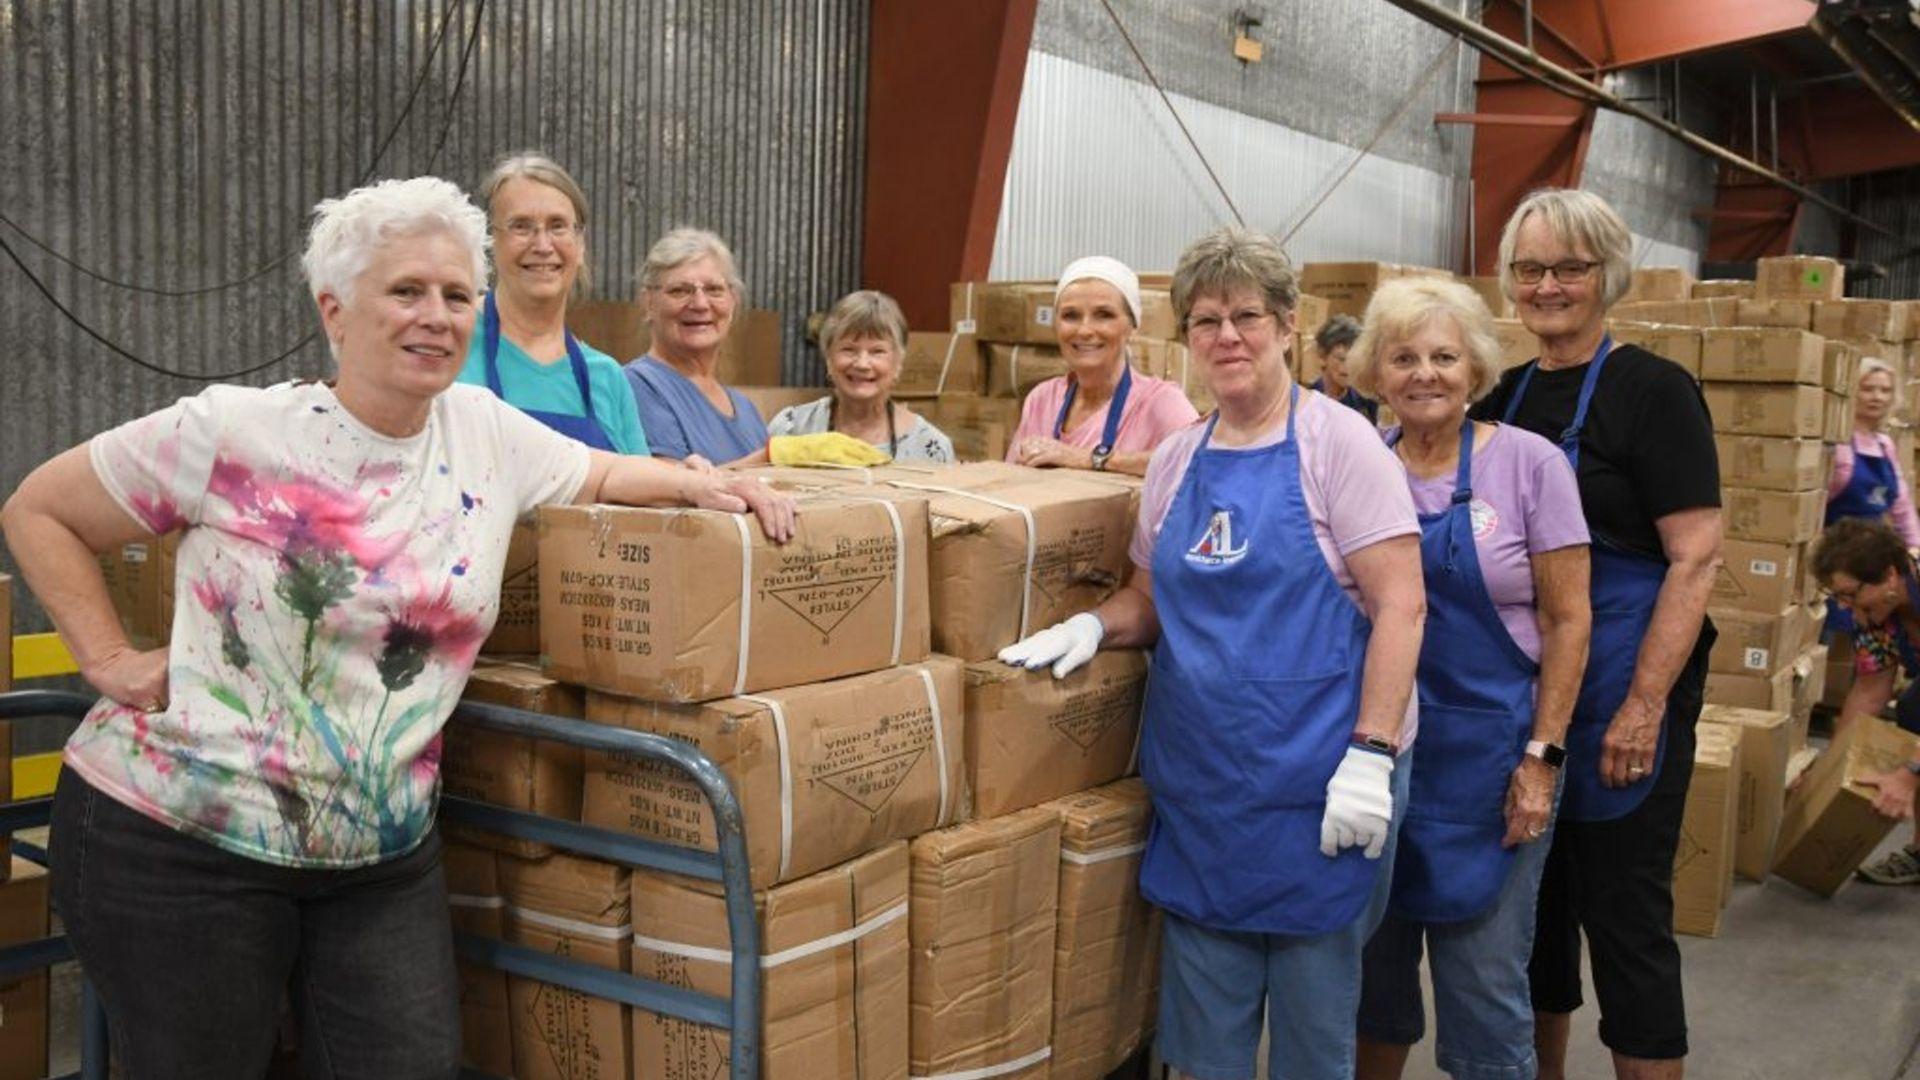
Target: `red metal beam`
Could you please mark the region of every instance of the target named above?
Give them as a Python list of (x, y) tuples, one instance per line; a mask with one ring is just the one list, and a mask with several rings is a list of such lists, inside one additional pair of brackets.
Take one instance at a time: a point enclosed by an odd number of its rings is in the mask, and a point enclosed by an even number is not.
[(1604, 22), (1611, 44), (1606, 63), (1607, 68), (1626, 68), (1737, 45), (1803, 30), (1816, 12), (1816, 4), (1808, 0), (1594, 0), (1604, 11)]
[(888, 292), (900, 302), (913, 328), (944, 329), (949, 319), (949, 283), (984, 278), (989, 268), (1038, 0), (975, 0), (958, 4), (929, 4), (916, 0), (873, 0), (870, 15), (863, 261), (865, 285)]
[(1434, 119), (1436, 124), (1459, 124), (1493, 126), (1522, 126), (1565, 128), (1577, 123), (1577, 117), (1557, 115), (1498, 114), (1477, 112), (1473, 113), (1436, 113)]
[[(1792, 107), (1799, 115), (1792, 125), (1782, 118), (1782, 165), (1789, 161), (1809, 180), (1825, 180), (1920, 164), (1920, 132), (1904, 122), (1886, 103), (1861, 86), (1835, 88), (1801, 98)], [(1790, 108), (1782, 102), (1783, 115)]]
[(1712, 262), (1744, 261), (1790, 253), (1801, 210), (1801, 201), (1793, 192), (1771, 184), (1749, 182), (1723, 183), (1719, 187), (1710, 225), (1706, 260)]

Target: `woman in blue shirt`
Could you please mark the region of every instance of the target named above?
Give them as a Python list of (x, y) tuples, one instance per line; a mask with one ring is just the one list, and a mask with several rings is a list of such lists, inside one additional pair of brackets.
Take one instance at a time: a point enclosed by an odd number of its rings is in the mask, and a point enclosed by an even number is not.
[(563, 167), (541, 155), (524, 151), (504, 158), (488, 176), (479, 193), (490, 218), (496, 281), (485, 303), (458, 381), (489, 387), (499, 397), (552, 428), (598, 450), (645, 455), (651, 451), (637, 409), (616, 360), (576, 340), (565, 326), (566, 305), (573, 291), (587, 283), (584, 231), (587, 215), (585, 195)]
[(656, 456), (684, 458), (695, 455), (723, 465), (765, 449), (769, 434), (755, 407), (744, 395), (721, 384), (716, 375), (719, 354), (745, 290), (730, 249), (716, 234), (703, 230), (682, 227), (665, 234), (650, 250), (642, 270), (642, 300), (651, 333), (650, 351), (624, 368)]

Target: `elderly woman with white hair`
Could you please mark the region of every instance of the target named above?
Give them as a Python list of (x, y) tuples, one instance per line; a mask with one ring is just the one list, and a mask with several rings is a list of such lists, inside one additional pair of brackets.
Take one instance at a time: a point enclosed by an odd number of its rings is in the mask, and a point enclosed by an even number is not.
[(1471, 412), (1476, 420), (1499, 420), (1555, 441), (1574, 468), (1589, 532), (1592, 626), (1588, 663), (1569, 727), (1561, 806), (1542, 880), (1530, 976), (1541, 1076), (1562, 1077), (1572, 1011), (1582, 1003), (1581, 946), (1583, 931), (1601, 1010), (1600, 1039), (1612, 1052), (1617, 1075), (1639, 1079), (1682, 1076), (1688, 1046), (1679, 952), (1672, 933), (1671, 872), (1693, 763), (1694, 735), (1714, 633), (1704, 614), (1721, 548), (1720, 482), (1711, 422), (1699, 389), (1684, 368), (1637, 347), (1613, 344), (1606, 331), (1606, 312), (1629, 286), (1632, 238), (1623, 220), (1601, 197), (1579, 190), (1545, 189), (1525, 197), (1505, 225), (1500, 247), (1500, 281), (1525, 327), (1540, 339), (1541, 356), (1511, 370)]
[(651, 337), (648, 353), (625, 367), (654, 456), (678, 459), (693, 457), (725, 464), (749, 457), (766, 448), (768, 433), (760, 414), (747, 396), (719, 382), (717, 364), (745, 290), (731, 250), (718, 235), (702, 229), (680, 228), (668, 232), (649, 249), (641, 273), (642, 303)]
[[(455, 377), (467, 353), (486, 270), (487, 220), (452, 183), (429, 177), (384, 181), (320, 203), (303, 263), (336, 364), (336, 378), (257, 388), (217, 386), (102, 434), (38, 467), (0, 513), (12, 555), (101, 699), (67, 745), (53, 808), (52, 887), (74, 949), (107, 1010), (117, 1064), (130, 1076), (260, 1076), (272, 1051), (282, 990), (291, 983), (317, 1074), (417, 1078), (454, 1076), (459, 1049), (457, 984), (434, 818), (443, 727), (494, 619), (508, 541), (517, 517), (540, 505), (599, 501), (756, 512), (770, 537), (791, 537), (793, 504), (760, 485), (715, 471), (590, 450)], [(129, 646), (109, 599), (95, 554), (136, 538), (181, 531), (172, 646), (142, 653)]]
[(1451, 1076), (1472, 1079), (1534, 1075), (1535, 1057), (1527, 967), (1567, 725), (1584, 666), (1589, 628), (1587, 532), (1573, 470), (1554, 445), (1531, 431), (1467, 418), (1470, 403), (1493, 385), (1500, 357), (1491, 314), (1477, 293), (1461, 283), (1417, 279), (1387, 283), (1372, 298), (1350, 365), (1360, 391), (1387, 403), (1401, 423), (1386, 436), (1407, 476), (1420, 524), (1428, 619), (1417, 674), (1421, 732), (1386, 915), (1366, 948), (1358, 1023), (1360, 1080), (1397, 1079), (1424, 1026), (1419, 969), (1424, 947), (1434, 988), (1438, 1065)]
[(1168, 435), (1198, 420), (1198, 413), (1177, 385), (1133, 370), (1130, 341), (1140, 321), (1141, 301), (1137, 275), (1117, 259), (1092, 255), (1071, 263), (1059, 277), (1054, 308), (1054, 327), (1069, 373), (1039, 383), (1026, 397), (1019, 426), (1010, 441), (1007, 461), (1031, 466), (1079, 468), (1144, 476), (1152, 453)]
[(767, 425), (771, 437), (816, 435), (832, 432), (846, 435), (897, 461), (943, 464), (954, 462), (952, 441), (932, 423), (892, 397), (908, 341), (905, 314), (890, 296), (874, 290), (860, 290), (843, 297), (828, 313), (819, 330), (831, 393), (811, 402), (782, 408)]

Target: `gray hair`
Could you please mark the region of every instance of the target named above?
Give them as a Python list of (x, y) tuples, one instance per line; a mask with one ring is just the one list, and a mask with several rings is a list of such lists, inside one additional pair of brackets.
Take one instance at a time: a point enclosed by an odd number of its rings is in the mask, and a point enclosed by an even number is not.
[(1478, 292), (1463, 283), (1435, 278), (1422, 277), (1391, 280), (1380, 285), (1367, 305), (1364, 329), (1349, 358), (1349, 373), (1353, 386), (1366, 396), (1378, 398), (1378, 367), (1385, 351), (1391, 346), (1409, 339), (1433, 318), (1443, 316), (1453, 320), (1464, 343), (1472, 376), (1468, 391), (1468, 401), (1477, 400), (1495, 384), (1502, 354), (1490, 310)]
[(1296, 308), (1299, 292), (1293, 266), (1278, 242), (1268, 235), (1236, 227), (1222, 227), (1194, 242), (1180, 257), (1172, 278), (1171, 297), (1180, 330), (1184, 338), (1188, 316), (1197, 295), (1222, 295), (1235, 289), (1250, 288), (1262, 293), (1269, 308), (1282, 317)]
[(837, 343), (850, 338), (873, 337), (890, 341), (903, 354), (907, 346), (908, 325), (903, 311), (894, 299), (881, 291), (861, 290), (849, 294), (834, 305), (821, 324), (817, 338), (823, 353), (830, 353)]
[(1330, 317), (1320, 328), (1315, 335), (1315, 342), (1321, 354), (1327, 354), (1340, 347), (1353, 345), (1361, 335), (1362, 329), (1360, 322), (1348, 314), (1337, 314)]
[(461, 243), (470, 253), (475, 289), (483, 289), (487, 281), (488, 232), (485, 214), (453, 183), (435, 176), (382, 180), (319, 203), (301, 264), (314, 299), (330, 293), (349, 305), (353, 300), (353, 284), (372, 262), (377, 249), (399, 237), (439, 231)]
[(649, 249), (641, 270), (639, 285), (643, 290), (655, 288), (667, 273), (678, 267), (702, 258), (712, 257), (720, 266), (722, 274), (740, 302), (744, 303), (745, 286), (730, 248), (717, 234), (708, 230), (689, 227), (678, 227), (665, 234)]
[(1518, 231), (1530, 215), (1539, 214), (1556, 237), (1565, 244), (1585, 250), (1602, 265), (1602, 305), (1609, 308), (1625, 294), (1631, 285), (1633, 236), (1622, 218), (1606, 200), (1591, 192), (1577, 189), (1541, 188), (1524, 197), (1504, 226), (1499, 245), (1499, 282), (1502, 293), (1511, 301), (1515, 296), (1515, 283), (1511, 269)]
[(495, 199), (501, 187), (510, 180), (523, 179), (542, 184), (558, 191), (569, 200), (580, 231), (582, 259), (573, 292), (583, 296), (592, 286), (591, 270), (585, 255), (585, 230), (589, 215), (587, 198), (582, 188), (566, 170), (550, 157), (531, 150), (513, 152), (500, 159), (482, 182), (477, 195), (491, 217)]

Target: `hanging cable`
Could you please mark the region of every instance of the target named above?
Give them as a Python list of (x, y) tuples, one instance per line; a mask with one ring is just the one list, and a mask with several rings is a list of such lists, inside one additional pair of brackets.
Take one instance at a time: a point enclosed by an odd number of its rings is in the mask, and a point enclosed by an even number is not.
[(1158, 94), (1237, 223), (1243, 227), (1246, 223), (1206, 156), (1188, 129), (1167, 93), (1108, 0), (1100, 0), (1103, 7), (1150, 83)]
[(457, 104), (463, 90), (470, 60), (480, 34), (484, 19), (487, 0), (477, 0), (474, 23), (461, 54), (454, 86), (448, 98), (445, 121), (427, 164), (427, 171), (431, 173), (449, 137), (456, 114)]
[(1280, 240), (1283, 248), (1301, 227), (1311, 218), (1363, 160), (1370, 155), (1384, 137), (1399, 121), (1411, 105), (1426, 91), (1445, 60), (1456, 54), (1462, 39), (1456, 34), (1451, 42), (1437, 53), (1413, 88), (1376, 130), (1364, 146), (1359, 149), (1306, 210), (1286, 231)]
[[(106, 285), (127, 291), (166, 297), (191, 297), (225, 291), (254, 281), (285, 265), (298, 255), (298, 249), (288, 250), (270, 261), (234, 279), (210, 285), (183, 289), (164, 288), (109, 277), (62, 253), (4, 214), (0, 214), (0, 223), (15, 232), (24, 240), (48, 256), (87, 277)], [(416, 100), (432, 69), (432, 63), (465, 0), (455, 0), (434, 36), (420, 69), (410, 88), (399, 116), (384, 137), (353, 186), (362, 186), (373, 177), (381, 160), (411, 116)], [(465, 61), (463, 56), (461, 70), (464, 77)], [(469, 37), (468, 50), (473, 45)]]

